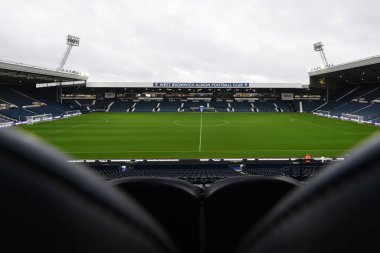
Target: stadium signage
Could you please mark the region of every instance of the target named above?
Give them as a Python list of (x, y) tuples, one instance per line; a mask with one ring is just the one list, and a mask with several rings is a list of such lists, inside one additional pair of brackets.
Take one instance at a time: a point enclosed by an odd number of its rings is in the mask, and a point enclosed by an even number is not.
[(249, 88), (249, 83), (153, 83), (153, 87), (164, 87), (169, 88), (167, 87), (180, 88)]
[(294, 93), (282, 93), (281, 95), (281, 99), (285, 101), (290, 101), (294, 100)]

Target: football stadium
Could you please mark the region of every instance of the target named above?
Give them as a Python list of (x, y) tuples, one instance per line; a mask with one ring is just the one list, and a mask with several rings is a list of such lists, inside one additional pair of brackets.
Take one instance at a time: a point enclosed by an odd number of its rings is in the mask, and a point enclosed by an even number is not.
[[(66, 158), (55, 159), (44, 153), (18, 159), (45, 161), (43, 166), (56, 166), (51, 164), (63, 160), (63, 166), (81, 165), (123, 191), (131, 195), (160, 222), (181, 252), (231, 252), (241, 238), (274, 204), (295, 188), (302, 187), (323, 170), (334, 172), (350, 156), (353, 148), (379, 131), (380, 115), (380, 57), (373, 57), (309, 72), (310, 85), (297, 84), (239, 83), (154, 83), (113, 82), (95, 83), (87, 82), (88, 76), (78, 72), (66, 72), (0, 61), (1, 103), (0, 115), (3, 128), (16, 129), (26, 135), (36, 137), (58, 149)], [(40, 147), (31, 147), (16, 135), (5, 132), (3, 146), (10, 143), (19, 145), (17, 152), (34, 152)], [(252, 198), (262, 203), (258, 206), (249, 203)], [(221, 219), (228, 230), (218, 228)], [(231, 217), (243, 215), (244, 219)], [(379, 147), (372, 151), (378, 153)], [(227, 212), (231, 219), (225, 217)]]
[(176, 82), (172, 80), (136, 81), (127, 77), (123, 80), (93, 81), (92, 73), (66, 69), (71, 50), (79, 45), (80, 37), (67, 34), (65, 51), (57, 69), (0, 59), (0, 195), (2, 199), (0, 223), (4, 233), (0, 240), (3, 251), (20, 252), (28, 251), (45, 252), (214, 253), (331, 252), (376, 252), (380, 250), (377, 240), (380, 231), (379, 206), (380, 181), (380, 55), (334, 64), (328, 64), (322, 41), (309, 46), (322, 58), (322, 65), (305, 71), (309, 82), (253, 82), (249, 80), (232, 82)]

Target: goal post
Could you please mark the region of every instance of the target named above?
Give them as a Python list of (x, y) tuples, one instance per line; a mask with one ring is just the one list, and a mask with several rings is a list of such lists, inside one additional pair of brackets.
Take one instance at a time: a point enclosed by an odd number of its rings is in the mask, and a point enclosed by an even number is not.
[(361, 123), (364, 121), (364, 117), (360, 115), (351, 114), (343, 113), (341, 117), (341, 119), (345, 120), (352, 121), (356, 122)]
[(26, 124), (32, 124), (45, 121), (51, 121), (53, 118), (52, 114), (45, 114), (41, 115), (36, 115), (30, 116), (26, 116)]
[(330, 115), (330, 111), (318, 110), (315, 112), (318, 116), (319, 115), (329, 117), (330, 117), (331, 113)]
[(68, 116), (76, 116), (81, 115), (81, 111), (79, 110), (75, 110), (71, 111), (65, 111), (65, 114), (63, 114), (67, 117)]

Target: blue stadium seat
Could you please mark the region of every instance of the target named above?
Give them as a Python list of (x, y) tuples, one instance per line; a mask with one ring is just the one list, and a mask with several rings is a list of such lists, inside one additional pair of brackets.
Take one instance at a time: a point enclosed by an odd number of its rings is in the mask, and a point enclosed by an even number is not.
[(255, 224), (279, 201), (292, 191), (301, 186), (297, 181), (289, 178), (259, 177), (261, 176), (248, 176), (246, 177), (232, 177), (218, 181), (207, 188), (205, 192), (205, 232), (206, 243), (205, 252), (212, 253), (229, 252), (233, 252), (241, 238), (248, 232), (251, 227)]
[(156, 178), (145, 177), (143, 178), (125, 178), (109, 182), (119, 189), (131, 196), (155, 218), (163, 227), (167, 231), (179, 250), (184, 253), (196, 253), (201, 251), (200, 235), (201, 223), (201, 204), (202, 200), (201, 189), (185, 181), (176, 179), (166, 178)]

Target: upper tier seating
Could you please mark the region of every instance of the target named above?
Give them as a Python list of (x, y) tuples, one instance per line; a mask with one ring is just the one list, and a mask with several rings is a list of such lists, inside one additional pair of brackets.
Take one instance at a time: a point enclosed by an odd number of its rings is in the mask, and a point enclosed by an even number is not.
[(44, 103), (49, 106), (62, 111), (62, 113), (66, 111), (69, 111), (70, 109), (67, 105), (58, 103), (54, 98), (56, 95), (56, 91), (55, 90), (45, 89), (37, 89), (33, 88), (33, 89), (26, 87), (21, 88), (15, 88), (13, 89), (27, 96)]
[(33, 104), (33, 102), (40, 102), (30, 97), (26, 96), (14, 89), (10, 88), (2, 88), (0, 94), (0, 99), (7, 102), (15, 105), (20, 107)]

